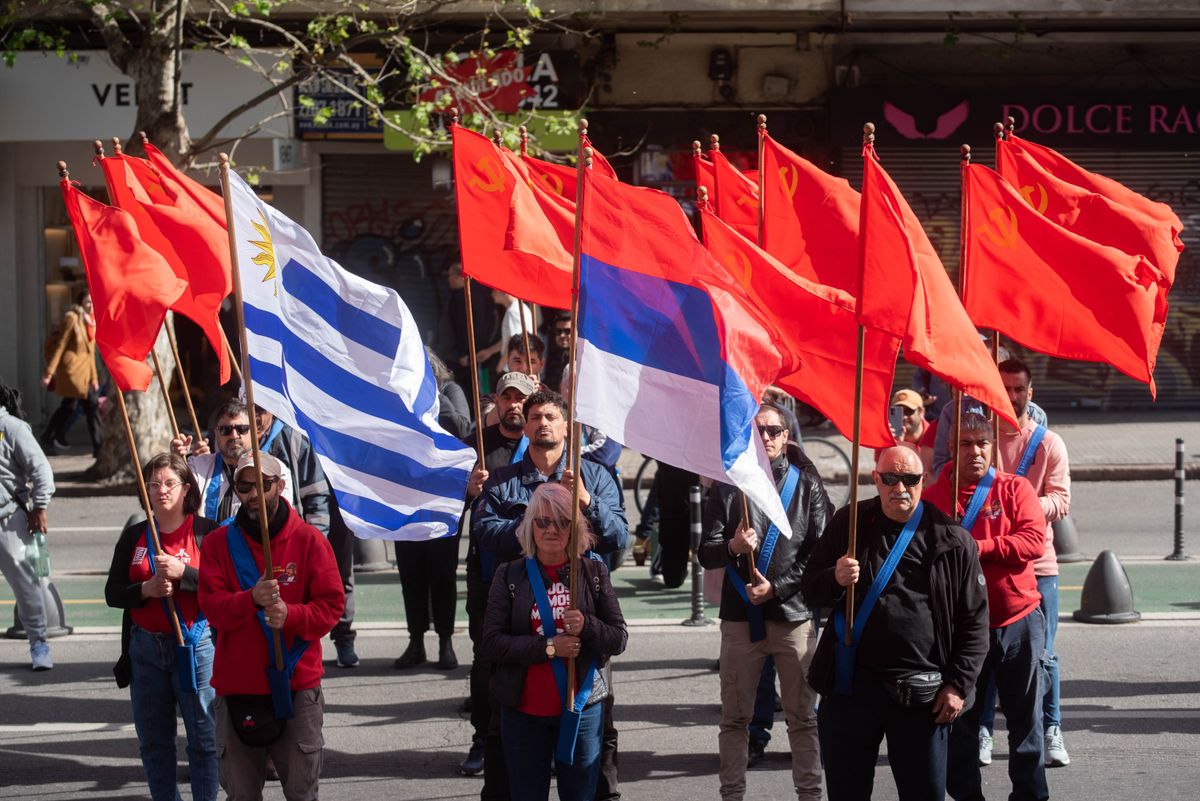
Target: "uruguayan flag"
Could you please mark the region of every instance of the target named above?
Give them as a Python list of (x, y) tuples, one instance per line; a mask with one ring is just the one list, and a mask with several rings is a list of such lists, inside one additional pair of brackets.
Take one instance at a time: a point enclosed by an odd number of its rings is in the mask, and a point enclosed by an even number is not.
[(323, 255), (306, 230), (258, 198), (243, 180), (231, 171), (229, 179), (233, 202), (238, 264), (243, 291), (251, 374), (256, 403), (307, 434), (333, 489), (345, 521), (359, 537), (410, 540), (434, 538), (454, 534), (463, 506), (466, 483), (476, 455), (437, 424), (438, 391), (413, 317), (396, 292), (353, 275)]

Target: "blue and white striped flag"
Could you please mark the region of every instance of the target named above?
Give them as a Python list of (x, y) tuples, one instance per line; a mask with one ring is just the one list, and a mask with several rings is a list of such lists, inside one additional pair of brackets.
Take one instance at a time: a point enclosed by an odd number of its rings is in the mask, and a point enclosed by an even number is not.
[(256, 403), (307, 434), (333, 489), (346, 523), (359, 537), (404, 540), (435, 538), (455, 533), (468, 479), (476, 454), (436, 424), (439, 404), (437, 388), (413, 317), (396, 292), (353, 275), (323, 255), (308, 232), (262, 200), (232, 171), (229, 176), (252, 376)]

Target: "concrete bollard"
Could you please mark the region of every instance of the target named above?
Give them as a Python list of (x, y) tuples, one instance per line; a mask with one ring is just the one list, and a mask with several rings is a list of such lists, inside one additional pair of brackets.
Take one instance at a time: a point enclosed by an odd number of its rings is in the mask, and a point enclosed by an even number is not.
[(1053, 545), (1058, 563), (1071, 563), (1084, 561), (1088, 558), (1078, 550), (1078, 535), (1072, 519), (1068, 516), (1052, 523), (1053, 537)]
[[(73, 633), (73, 627), (66, 624), (64, 606), (56, 588), (50, 579), (41, 579), (40, 582), (46, 617), (46, 633), (48, 638), (65, 636)], [(14, 607), (14, 625), (7, 630), (5, 636), (10, 639), (27, 639), (27, 635)]]
[(1089, 570), (1082, 589), (1080, 608), (1073, 613), (1074, 620), (1089, 623), (1116, 624), (1136, 622), (1141, 619), (1140, 613), (1134, 610), (1131, 586), (1127, 573), (1113, 551), (1105, 550), (1100, 553)]

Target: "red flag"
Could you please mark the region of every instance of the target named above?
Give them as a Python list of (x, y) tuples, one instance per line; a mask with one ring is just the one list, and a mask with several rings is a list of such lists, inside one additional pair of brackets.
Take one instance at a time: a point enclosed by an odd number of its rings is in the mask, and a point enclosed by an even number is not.
[[(766, 319), (772, 320), (793, 362), (774, 383), (824, 413), (847, 438), (853, 438), (854, 401), (857, 355), (857, 323), (854, 298), (843, 290), (817, 284), (793, 272), (720, 219), (702, 203), (704, 241), (707, 248), (749, 292)], [(896, 444), (887, 420), (899, 339), (891, 334), (867, 329), (864, 352), (861, 444), (878, 448)]]
[(163, 257), (140, 239), (134, 219), (123, 210), (101, 203), (85, 195), (66, 179), (61, 184), (65, 203), (80, 249), (95, 310), (97, 346), (118, 388), (123, 391), (147, 390), (153, 373), (145, 362), (162, 326), (167, 310), (185, 290), (185, 283), (175, 275)]
[(966, 266), (964, 302), (973, 320), (979, 325), (1000, 330), (1017, 341), (1037, 351), (1064, 358), (1106, 362), (1136, 379), (1150, 384), (1165, 321), (1167, 293), (1158, 273), (1143, 258), (1085, 239), (1055, 224), (1027, 204), (1019, 193), (997, 173), (981, 165), (971, 165), (964, 171)]
[[(555, 253), (559, 234), (544, 215), (530, 185), (535, 182), (528, 172), (519, 172), (516, 162), (487, 138), (456, 125), (452, 127), (454, 173), (463, 269), (465, 274), (487, 285), (528, 301), (556, 308), (570, 308), (573, 274), (570, 260), (564, 269), (559, 260), (546, 255)], [(520, 216), (526, 232), (536, 243), (527, 251), (506, 248), (512, 238), (510, 216)], [(570, 190), (574, 191), (574, 176)]]
[(936, 253), (916, 217), (894, 183), (878, 163), (873, 147), (864, 148), (864, 170), (861, 219), (862, 249), (858, 317), (867, 328), (877, 328), (902, 337), (905, 359), (914, 365), (924, 367), (996, 411), (1004, 419), (1016, 426), (1015, 414), (997, 368), (960, 301)]
[(730, 162), (720, 150), (712, 149), (709, 154), (712, 161), (715, 184), (715, 193), (712, 200), (717, 216), (730, 225), (743, 236), (757, 244), (759, 240), (759, 192), (757, 184), (751, 181)]
[(177, 276), (186, 282), (186, 289), (171, 308), (189, 318), (203, 330), (218, 357), (221, 383), (228, 382), (230, 375), (228, 351), (222, 338), (218, 314), (222, 302), (232, 291), (228, 238), (226, 229), (215, 224), (204, 210), (192, 200), (170, 176), (163, 175), (148, 161), (123, 155), (100, 159), (112, 203), (132, 215), (141, 240), (162, 255)]
[[(1137, 195), (1137, 205), (1125, 205), (1109, 195), (1071, 181), (1070, 176), (1086, 175), (1093, 179), (1093, 186), (1109, 186), (1108, 179), (1088, 173), (1043, 147), (1033, 151), (1027, 142), (1015, 139), (1011, 141), (997, 140), (997, 170), (1029, 204), (1054, 222), (1080, 236), (1098, 243), (1111, 246), (1132, 255), (1140, 255), (1160, 271), (1168, 286), (1173, 283), (1177, 263), (1184, 246), (1178, 238), (1180, 227), (1178, 219), (1162, 204), (1152, 203)], [(1037, 158), (1040, 150), (1058, 157), (1059, 172), (1053, 172)], [(1119, 195), (1127, 199), (1132, 193), (1117, 183), (1123, 192)], [(1061, 164), (1070, 164), (1074, 171), (1062, 169)]]
[(143, 143), (148, 160), (162, 175), (171, 180), (189, 197), (218, 225), (225, 231), (227, 225), (223, 198), (219, 193), (202, 185), (177, 168), (163, 153), (147, 141)]
[(762, 153), (764, 219), (762, 246), (776, 258), (802, 275), (821, 284), (838, 288), (857, 296), (858, 288), (854, 259), (858, 251), (860, 195), (843, 179), (831, 176), (796, 154), (781, 146), (764, 133)]

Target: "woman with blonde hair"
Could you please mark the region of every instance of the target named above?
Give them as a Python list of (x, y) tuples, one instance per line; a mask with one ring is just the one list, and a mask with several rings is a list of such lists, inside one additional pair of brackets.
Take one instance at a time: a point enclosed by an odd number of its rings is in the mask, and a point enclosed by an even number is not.
[[(603, 717), (603, 699), (609, 696), (611, 677), (605, 669), (609, 658), (623, 652), (627, 642), (626, 626), (604, 562), (586, 556), (593, 535), (567, 488), (555, 483), (543, 483), (534, 492), (516, 534), (525, 557), (500, 566), (495, 572), (483, 627), (483, 656), (496, 666), (490, 691), (501, 710), (501, 735), (512, 801), (543, 801), (548, 798), (552, 760), (556, 765), (560, 801), (592, 801), (598, 777)], [(571, 609), (569, 541), (572, 516), (577, 529), (575, 556), (579, 558), (579, 585), (575, 594), (577, 608)], [(568, 659), (575, 659), (575, 706), (567, 707), (566, 666)]]

